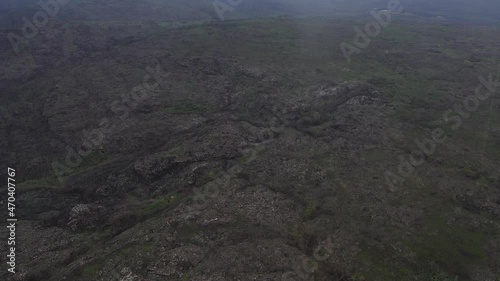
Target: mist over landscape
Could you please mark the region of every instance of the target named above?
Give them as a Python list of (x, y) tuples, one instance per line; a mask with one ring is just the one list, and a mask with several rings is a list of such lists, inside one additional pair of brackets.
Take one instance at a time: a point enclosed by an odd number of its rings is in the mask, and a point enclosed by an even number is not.
[(0, 162), (3, 183), (0, 187), (2, 258), (1, 280), (30, 281), (226, 281), (406, 281), (500, 281), (500, 100), (498, 96), (500, 61), (500, 1), (489, 0), (40, 0), (3, 0), (0, 4)]
[[(197, 0), (184, 1), (180, 0), (163, 1), (157, 0), (112, 0), (101, 1), (65, 0), (66, 4), (58, 19), (77, 20), (142, 20), (165, 21), (214, 20), (219, 20), (216, 10), (213, 6), (218, 6), (217, 1)], [(389, 1), (381, 0), (361, 0), (357, 1), (343, 0), (244, 0), (232, 14), (228, 15), (228, 19), (256, 18), (284, 15), (299, 17), (309, 16), (340, 17), (355, 17), (366, 16), (371, 9), (386, 9)], [(498, 12), (500, 8), (500, 2), (492, 0), (405, 0), (401, 2), (410, 17), (426, 19), (442, 16), (455, 23), (470, 23), (499, 26)], [(0, 5), (3, 16), (1, 22), (5, 25), (20, 22), (23, 13), (35, 12), (39, 7), (35, 0), (4, 0)], [(240, 2), (235, 0), (234, 3)]]

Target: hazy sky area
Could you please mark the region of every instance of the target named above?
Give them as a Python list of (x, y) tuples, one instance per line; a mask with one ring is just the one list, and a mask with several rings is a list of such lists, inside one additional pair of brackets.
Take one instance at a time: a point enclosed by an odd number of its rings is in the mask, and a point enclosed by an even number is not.
[[(150, 0), (134, 0), (83, 1), (70, 0), (61, 13), (60, 18), (68, 17), (86, 20), (103, 20), (116, 19), (127, 20), (131, 19), (165, 21), (200, 20), (218, 19), (217, 15), (213, 6), (215, 2), (210, 0), (166, 0), (162, 1)], [(361, 0), (357, 1), (345, 0), (244, 0), (236, 9), (226, 16), (231, 19), (277, 15), (302, 16), (326, 16), (335, 17), (358, 16), (362, 15), (373, 9), (384, 9), (390, 1), (380, 0)], [(421, 17), (425, 19), (431, 17), (442, 16), (450, 22), (495, 25), (499, 24), (497, 13), (500, 9), (500, 2), (493, 0), (402, 0), (401, 4), (405, 7), (406, 17)], [(0, 3), (1, 14), (0, 23), (5, 26), (19, 20), (19, 15), (25, 10), (36, 9), (37, 1), (31, 0), (5, 0)]]

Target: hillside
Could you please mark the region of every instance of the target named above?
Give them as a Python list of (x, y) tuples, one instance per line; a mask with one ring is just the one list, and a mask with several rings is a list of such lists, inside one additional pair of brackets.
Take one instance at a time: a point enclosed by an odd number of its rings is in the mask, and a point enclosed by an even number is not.
[[(497, 93), (500, 61), (500, 30), (496, 27), (433, 21), (439, 11), (428, 8), (438, 2), (413, 1), (411, 7), (426, 13), (398, 16), (347, 62), (340, 43), (354, 43), (355, 28), (367, 24), (365, 2), (339, 1), (338, 17), (263, 17), (273, 14), (328, 12), (328, 2), (316, 2), (324, 8), (292, 9), (289, 1), (269, 1), (255, 7), (247, 0), (224, 21), (213, 20), (214, 10), (204, 1), (177, 2), (151, 1), (76, 1), (57, 17), (15, 53), (7, 40), (0, 41), (0, 170), (16, 167), (17, 257), (16, 274), (0, 271), (1, 280), (30, 281), (164, 281), (302, 280), (321, 281), (403, 281), (500, 280), (500, 100)], [(459, 18), (467, 2), (446, 10)], [(1, 206), (6, 204), (7, 185), (0, 186)], [(5, 38), (13, 29), (0, 29), (0, 37)], [(10, 12), (22, 14), (28, 10), (10, 7)], [(0, 233), (5, 238), (10, 234), (3, 227)]]

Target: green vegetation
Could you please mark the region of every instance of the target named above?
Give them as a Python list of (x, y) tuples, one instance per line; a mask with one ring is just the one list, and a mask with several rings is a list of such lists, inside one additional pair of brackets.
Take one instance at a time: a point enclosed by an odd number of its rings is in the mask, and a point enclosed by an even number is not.
[(29, 180), (22, 182), (18, 184), (18, 188), (21, 189), (26, 190), (34, 188), (44, 187), (55, 188), (62, 187), (65, 179), (70, 176), (95, 167), (109, 162), (112, 159), (107, 155), (100, 151), (93, 151), (90, 155), (82, 157), (82, 163), (75, 168), (70, 168), (70, 172), (62, 175), (62, 181), (61, 182), (51, 169), (51, 174), (42, 178)]
[(207, 112), (209, 109), (204, 105), (199, 104), (190, 100), (184, 100), (178, 102), (174, 105), (165, 108), (164, 110), (169, 113), (177, 114), (196, 113), (200, 113)]
[(105, 257), (100, 257), (89, 263), (85, 265), (81, 268), (79, 273), (81, 277), (88, 278), (92, 278), (97, 276), (105, 267), (109, 262), (111, 256), (114, 260), (119, 260), (125, 264), (129, 264), (128, 257), (135, 255), (143, 255), (151, 251), (154, 247), (154, 243), (150, 242), (146, 242), (141, 244), (134, 244), (126, 246), (110, 254)]
[(312, 199), (308, 199), (306, 202), (306, 206), (304, 210), (304, 218), (307, 219), (312, 219), (317, 213), (319, 207), (316, 201)]
[[(490, 226), (500, 221), (494, 205), (496, 166), (500, 150), (498, 143), (498, 101), (495, 97), (485, 102), (456, 130), (451, 129), (441, 115), (475, 91), (478, 75), (486, 76), (498, 67), (498, 31), (438, 24), (407, 24), (395, 21), (348, 63), (339, 50), (339, 42), (350, 42), (354, 35), (353, 22), (344, 20), (275, 18), (190, 24), (179, 22), (135, 22), (136, 26), (104, 21), (87, 23), (92, 35), (113, 35), (115, 26), (121, 28), (113, 43), (120, 46), (119, 59), (102, 59), (109, 55), (105, 48), (95, 52), (82, 31), (81, 42), (74, 37), (78, 50), (88, 50), (93, 59), (85, 62), (110, 71), (108, 76), (141, 79), (144, 71), (123, 75), (123, 66), (160, 57), (171, 69), (174, 84), (155, 100), (160, 110), (133, 112), (140, 125), (115, 137), (117, 153), (95, 152), (84, 158), (84, 163), (64, 177), (79, 175), (83, 187), (115, 156), (131, 156), (127, 163), (109, 169), (115, 194), (105, 197), (90, 189), (56, 196), (82, 195), (82, 200), (102, 200), (113, 212), (115, 208), (126, 213), (115, 228), (105, 233), (74, 233), (75, 239), (93, 255), (100, 247), (117, 247), (109, 255), (84, 266), (80, 272), (83, 277), (92, 281), (107, 264), (126, 264), (128, 256), (136, 262), (146, 260), (157, 245), (193, 246), (206, 249), (214, 245), (227, 245), (239, 249), (241, 242), (270, 238), (293, 246), (302, 254), (310, 256), (321, 234), (339, 234), (334, 259), (350, 258), (346, 272), (354, 272), (352, 279), (359, 281), (412, 280), (451, 281), (456, 277), (469, 281), (476, 265), (494, 271), (500, 261), (495, 247), (499, 230)], [(260, 204), (233, 202), (231, 197), (223, 198), (216, 204), (206, 204), (203, 215), (225, 213), (220, 202), (226, 202), (238, 211), (225, 214), (239, 223), (201, 224), (198, 218), (183, 221), (182, 214), (172, 212), (182, 202), (191, 203), (192, 190), (208, 180), (217, 180), (227, 168), (242, 164), (243, 172), (230, 183), (240, 192), (245, 192), (260, 184), (267, 192), (240, 197), (279, 203), (272, 206), (278, 218), (295, 219), (293, 230), (274, 222), (270, 215), (254, 216), (256, 209), (244, 210)], [(234, 140), (254, 142), (257, 131), (268, 129), (270, 119), (276, 115), (291, 122), (286, 128), (238, 159), (220, 157), (216, 159), (191, 157), (189, 152), (197, 152), (199, 140), (220, 140), (221, 130), (235, 131)], [(430, 137), (430, 130), (442, 126), (448, 136), (446, 143), (436, 145), (435, 153), (425, 157), (425, 162), (394, 191), (387, 191), (384, 175), (387, 169), (398, 170), (399, 155), (406, 156), (417, 148), (415, 141)], [(157, 155), (151, 166), (167, 165), (180, 153), (187, 158), (174, 165), (175, 176), (161, 174), (160, 180), (141, 181), (134, 164), (138, 157)], [(318, 93), (318, 88), (339, 89), (338, 85), (353, 84), (370, 84), (378, 93), (363, 93), (340, 106)], [(115, 95), (101, 80), (103, 72), (95, 73), (99, 79), (70, 65), (71, 71), (53, 70), (53, 77), (72, 75), (74, 85), (91, 88), (89, 81), (95, 82), (95, 92), (106, 91), (101, 102)], [(54, 175), (19, 183), (20, 188), (61, 186)], [(35, 77), (15, 91), (21, 93), (54, 87), (49, 82)], [(187, 114), (203, 114), (208, 121), (201, 129), (192, 127), (192, 116)], [(163, 242), (127, 245), (116, 244), (158, 236)], [(210, 168), (197, 170), (199, 178), (191, 180), (193, 168), (201, 161)], [(292, 205), (293, 213), (283, 214), (282, 196)], [(326, 263), (316, 279), (333, 276)], [(198, 279), (194, 272), (182, 274), (181, 280)], [(94, 111), (87, 109), (80, 112), (83, 118), (93, 117)], [(183, 192), (156, 196), (169, 189), (177, 188)], [(232, 136), (226, 134), (228, 149), (234, 149)], [(221, 141), (213, 147), (225, 149), (226, 141)], [(463, 199), (464, 193), (472, 193), (470, 202)], [(170, 127), (191, 129), (180, 132)], [(95, 112), (107, 112), (106, 105)], [(249, 227), (247, 215), (254, 221)], [(108, 246), (110, 235), (115, 240)]]
[(80, 276), (87, 278), (94, 277), (99, 273), (99, 271), (103, 269), (105, 265), (106, 261), (106, 260), (102, 258), (98, 260), (84, 266), (82, 268), (80, 271)]
[(152, 202), (143, 207), (143, 209), (139, 212), (145, 216), (150, 216), (148, 215), (154, 214), (171, 206), (180, 199), (180, 196), (174, 195), (171, 195), (167, 196), (154, 199)]
[(398, 44), (402, 43), (404, 44), (416, 42), (419, 39), (411, 33), (414, 33), (410, 30), (406, 29), (402, 29), (396, 25), (389, 25), (383, 29), (380, 36), (385, 40), (388, 40), (393, 42), (391, 43)]
[(472, 179), (479, 179), (479, 174), (475, 171), (469, 168), (463, 168), (463, 171), (466, 177)]
[(472, 265), (481, 263), (486, 257), (485, 248), (485, 242), (489, 238), (488, 234), (479, 229), (450, 223), (444, 217), (437, 215), (431, 215), (426, 219), (425, 231), (418, 240), (410, 243), (410, 248), (417, 253), (420, 263), (434, 262), (441, 267), (444, 271), (453, 276), (459, 276), (463, 278), (469, 278), (469, 270)]
[(178, 231), (180, 239), (185, 242), (196, 244), (198, 244), (199, 243), (195, 240), (196, 236), (204, 230), (207, 231), (202, 226), (194, 222), (189, 221), (184, 223), (179, 227)]
[(59, 187), (63, 184), (58, 180), (58, 178), (53, 175), (42, 178), (30, 180), (19, 183), (17, 186), (18, 189), (27, 190), (32, 188), (47, 187)]

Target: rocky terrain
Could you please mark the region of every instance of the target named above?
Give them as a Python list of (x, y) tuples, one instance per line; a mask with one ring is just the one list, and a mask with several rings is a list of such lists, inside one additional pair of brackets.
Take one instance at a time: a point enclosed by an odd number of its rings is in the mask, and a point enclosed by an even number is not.
[[(497, 28), (428, 23), (420, 25), (393, 22), (348, 64), (338, 46), (353, 39), (353, 27), (365, 21), (279, 18), (218, 22), (98, 21), (52, 21), (16, 55), (6, 39), (0, 42), (0, 123), (1, 169), (17, 168), (18, 259), (15, 275), (0, 272), (10, 280), (135, 280), (342, 280), (500, 280), (500, 175), (500, 103), (496, 94), (485, 100), (454, 130), (442, 114), (471, 95), (480, 83), (479, 76), (498, 78), (500, 34)], [(443, 128), (448, 140), (439, 144), (409, 176), (401, 177), (401, 158), (416, 157), (417, 143), (431, 137), (434, 129)], [(6, 189), (3, 185), (0, 191), (3, 207)], [(3, 39), (10, 30), (0, 30)]]

